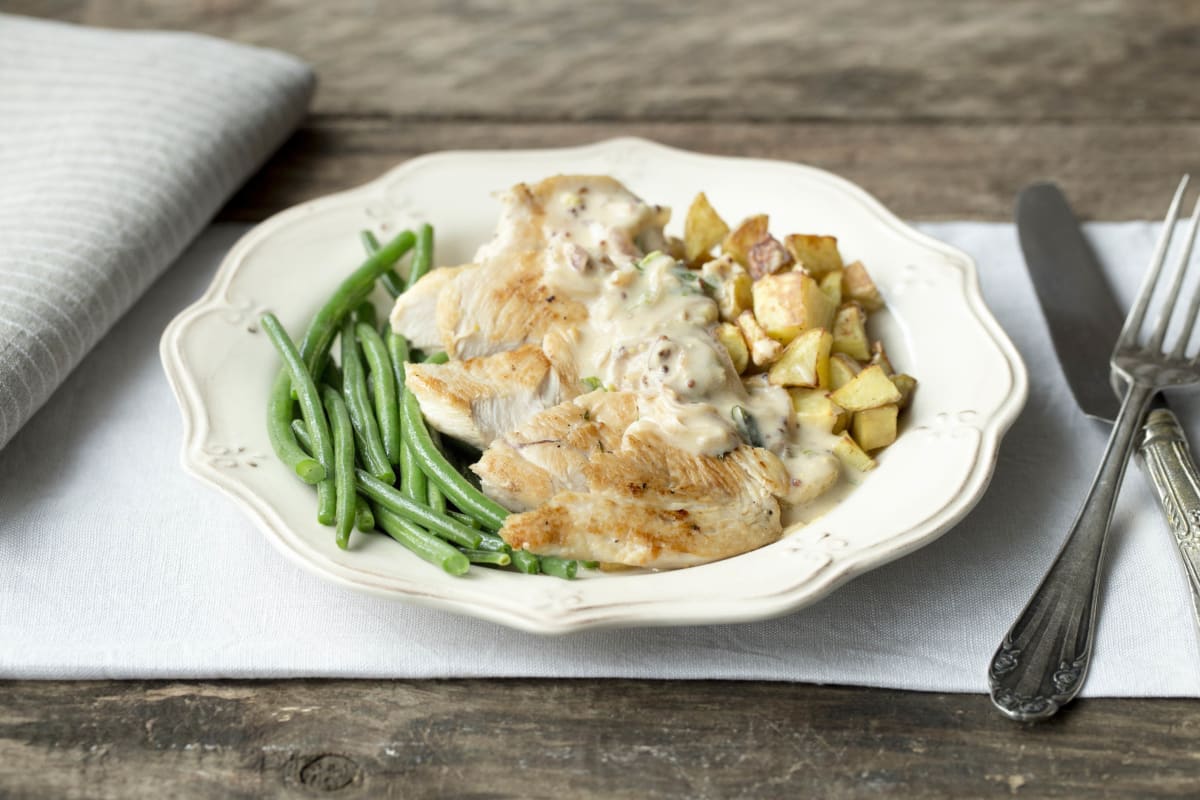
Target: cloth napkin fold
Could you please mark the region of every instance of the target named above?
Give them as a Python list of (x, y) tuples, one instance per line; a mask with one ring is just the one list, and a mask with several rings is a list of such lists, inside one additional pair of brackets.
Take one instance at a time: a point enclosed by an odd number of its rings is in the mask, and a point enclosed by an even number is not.
[(0, 449), (7, 443), (121, 315), (176, 258), (224, 202), (281, 143), (303, 116), (315, 82), (310, 68), (290, 56), (191, 34), (109, 31), (0, 15)]
[[(361, 595), (323, 582), (290, 564), (227, 499), (183, 473), (178, 464), (182, 423), (157, 357), (157, 340), (169, 319), (198, 296), (244, 226), (214, 225), (119, 324), (0, 455), (0, 678), (357, 676), (398, 678), (492, 676), (775, 679), (947, 691), (985, 691), (985, 664), (1059, 547), (1101, 455), (1108, 428), (1084, 417), (1075, 406), (1057, 364), (1010, 224), (944, 223), (918, 227), (976, 256), (985, 297), (1029, 364), (1032, 392), (1026, 409), (1004, 441), (991, 488), (965, 520), (931, 545), (852, 581), (819, 603), (789, 616), (752, 624), (596, 631), (549, 639), (484, 622)], [(1115, 519), (1093, 667), (1084, 691), (1087, 695), (1200, 696), (1200, 652), (1183, 572), (1147, 480), (1134, 467), (1129, 473)], [(1088, 226), (1122, 301), (1129, 304), (1158, 227), (1144, 222)], [(1184, 397), (1175, 408), (1200, 446), (1200, 402)]]

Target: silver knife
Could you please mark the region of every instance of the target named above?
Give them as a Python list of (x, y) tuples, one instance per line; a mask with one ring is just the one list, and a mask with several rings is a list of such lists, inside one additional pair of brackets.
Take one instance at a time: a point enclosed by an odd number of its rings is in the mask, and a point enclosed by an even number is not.
[[(1125, 319), (1061, 190), (1052, 183), (1037, 183), (1022, 190), (1017, 199), (1016, 222), (1026, 263), (1051, 333), (1052, 342), (1075, 399), (1085, 414), (1112, 423), (1120, 407), (1110, 377), (1109, 357)], [(1179, 550), (1191, 588), (1194, 618), (1200, 626), (1200, 477), (1181, 426), (1160, 395), (1148, 415), (1139, 444), (1145, 470), (1150, 477)]]

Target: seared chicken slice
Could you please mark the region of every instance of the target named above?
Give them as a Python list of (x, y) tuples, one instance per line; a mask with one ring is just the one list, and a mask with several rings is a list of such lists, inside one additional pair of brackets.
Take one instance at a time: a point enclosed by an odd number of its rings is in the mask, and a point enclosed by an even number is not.
[(590, 459), (598, 454), (618, 450), (624, 433), (637, 416), (636, 397), (630, 393), (597, 391), (576, 398), (535, 415), (519, 428), (494, 440), (473, 469), (481, 478), (481, 486), (485, 493), (511, 510), (528, 510), (546, 501), (556, 492), (563, 489), (586, 490), (587, 484), (584, 471)]
[[(615, 259), (628, 261), (641, 255), (634, 239), (642, 235), (652, 245), (660, 240), (665, 211), (649, 206), (609, 176), (557, 176), (532, 185), (519, 184), (502, 195), (503, 209), (495, 237), (478, 250), (475, 264), (433, 270), (397, 299), (390, 316), (391, 327), (421, 349), (442, 348), (454, 358), (470, 358), (537, 343), (550, 331), (576, 326), (588, 317), (586, 306), (568, 296), (574, 283), (611, 268)], [(603, 219), (603, 223), (584, 222), (579, 210), (589, 208)]]
[(538, 347), (529, 345), (487, 356), (441, 364), (411, 363), (406, 365), (406, 385), (418, 398), (423, 415), (436, 429), (481, 449), (487, 447), (496, 436), (516, 428), (537, 413), (558, 404), (575, 393), (574, 389), (564, 387), (549, 361)]
[(522, 428), (496, 440), (473, 469), (480, 476), (486, 493), (519, 512), (509, 517), (500, 533), (511, 545), (544, 554), (656, 568), (673, 568), (724, 558), (777, 540), (782, 531), (778, 498), (787, 492), (788, 477), (781, 461), (766, 449), (741, 446), (722, 457), (695, 455), (672, 445), (665, 437), (650, 430), (629, 428), (637, 413), (633, 394), (595, 392), (536, 415)]
[(411, 288), (398, 297), (389, 316), (389, 321), (393, 331), (404, 336), (413, 347), (428, 351), (444, 349), (438, 329), (436, 313), (438, 298), (445, 287), (454, 281), (463, 273), (481, 270), (477, 264), (468, 264), (460, 266), (436, 268), (427, 273)]

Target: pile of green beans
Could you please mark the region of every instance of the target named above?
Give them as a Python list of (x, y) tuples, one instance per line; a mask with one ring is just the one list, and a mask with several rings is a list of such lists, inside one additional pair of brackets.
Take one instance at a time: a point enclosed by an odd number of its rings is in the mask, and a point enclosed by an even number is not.
[[(513, 569), (522, 573), (574, 578), (580, 562), (513, 550), (498, 534), (508, 513), (469, 482), (443, 455), (438, 432), (428, 428), (415, 395), (405, 387), (405, 365), (415, 358), (407, 340), (382, 323), (370, 296), (379, 282), (393, 298), (414, 285), (432, 266), (433, 228), (426, 224), (416, 233), (404, 231), (382, 246), (369, 230), (360, 235), (368, 259), (344, 281), (313, 318), (298, 346), (273, 313), (263, 314), (262, 326), (285, 364), (273, 384), (268, 404), (268, 434), (276, 455), (304, 481), (317, 487), (317, 521), (334, 527), (337, 547), (350, 548), (352, 532), (382, 531), (421, 558), (456, 576), (467, 573), (471, 564)], [(394, 267), (411, 249), (414, 255), (405, 281)], [(445, 363), (446, 353), (434, 353), (425, 362)], [(337, 339), (337, 365), (330, 357)]]

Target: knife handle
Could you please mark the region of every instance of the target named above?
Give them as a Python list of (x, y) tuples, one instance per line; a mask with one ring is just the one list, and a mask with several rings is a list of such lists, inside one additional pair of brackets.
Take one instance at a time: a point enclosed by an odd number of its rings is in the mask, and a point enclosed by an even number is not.
[(1182, 559), (1193, 594), (1200, 593), (1200, 474), (1192, 457), (1187, 440), (1176, 416), (1169, 409), (1153, 410), (1147, 417), (1139, 446)]

